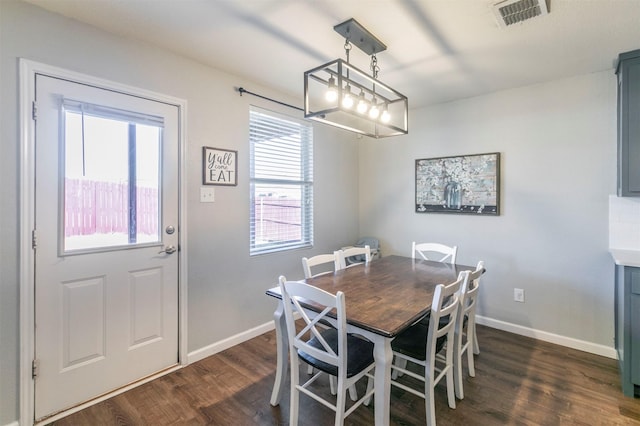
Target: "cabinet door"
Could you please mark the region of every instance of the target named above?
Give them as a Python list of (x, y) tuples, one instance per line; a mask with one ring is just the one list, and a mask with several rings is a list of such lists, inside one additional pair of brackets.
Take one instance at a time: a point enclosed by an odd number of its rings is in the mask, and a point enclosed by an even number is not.
[(626, 104), (627, 112), (627, 119), (626, 126), (628, 134), (629, 160), (628, 168), (629, 178), (629, 192), (640, 194), (640, 58), (629, 62), (627, 70), (628, 75), (627, 84), (627, 100)]
[(627, 353), (627, 361), (630, 367), (631, 381), (634, 385), (640, 385), (640, 268), (634, 268), (631, 275), (630, 292), (627, 296), (630, 300), (629, 308), (630, 312), (629, 322), (630, 344), (631, 348), (630, 353)]
[(618, 71), (619, 83), (618, 88), (619, 92), (618, 115), (618, 140), (619, 144), (618, 148), (619, 196), (640, 196), (640, 52), (638, 56), (621, 60)]

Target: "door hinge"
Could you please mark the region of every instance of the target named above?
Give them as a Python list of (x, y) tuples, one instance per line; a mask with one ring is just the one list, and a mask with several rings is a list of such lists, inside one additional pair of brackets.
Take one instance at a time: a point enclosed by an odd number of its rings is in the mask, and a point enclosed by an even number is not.
[(34, 249), (34, 251), (37, 247), (37, 235), (36, 230), (32, 230), (32, 249)]
[(38, 377), (39, 373), (39, 360), (35, 359), (33, 360), (32, 361), (32, 379), (36, 379)]
[(37, 105), (36, 101), (33, 101), (32, 104), (32, 118), (33, 120), (37, 120)]

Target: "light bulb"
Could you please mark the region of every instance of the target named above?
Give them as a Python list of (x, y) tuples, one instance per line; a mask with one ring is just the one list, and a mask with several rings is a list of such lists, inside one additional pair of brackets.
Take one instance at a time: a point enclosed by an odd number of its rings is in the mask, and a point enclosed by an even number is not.
[(345, 88), (345, 94), (342, 101), (342, 106), (345, 108), (350, 109), (352, 108), (354, 104), (354, 100), (350, 90), (350, 86), (348, 84)]
[(325, 96), (326, 101), (332, 103), (336, 101), (338, 97), (337, 90), (334, 88), (329, 88), (326, 93)]
[(374, 104), (369, 111), (369, 117), (374, 120), (377, 119), (380, 113), (380, 111), (378, 107)]
[(365, 98), (364, 92), (362, 90), (359, 96), (359, 101), (357, 107), (357, 111), (361, 114), (365, 114), (367, 111), (369, 107), (368, 103)]
[(360, 100), (357, 106), (357, 110), (360, 114), (364, 114), (367, 112), (368, 108), (367, 102), (364, 100)]
[(391, 116), (387, 109), (385, 108), (382, 113), (380, 118), (381, 122), (386, 123), (390, 122)]
[(325, 94), (325, 98), (327, 101), (332, 103), (336, 101), (338, 97), (337, 86), (336, 88), (335, 78), (332, 76), (329, 80), (328, 85), (328, 89), (326, 93)]
[(352, 96), (350, 94), (346, 94), (343, 99), (342, 106), (348, 109), (352, 108), (354, 104), (354, 100)]
[(369, 110), (369, 118), (373, 120), (377, 119), (380, 113), (380, 111), (377, 105), (377, 99), (374, 95), (371, 101), (371, 107)]

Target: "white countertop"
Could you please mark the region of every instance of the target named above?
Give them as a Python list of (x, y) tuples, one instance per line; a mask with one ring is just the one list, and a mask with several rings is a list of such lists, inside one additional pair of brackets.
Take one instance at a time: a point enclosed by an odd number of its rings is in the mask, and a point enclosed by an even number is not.
[(640, 267), (640, 250), (616, 249), (608, 249), (617, 265), (625, 266)]

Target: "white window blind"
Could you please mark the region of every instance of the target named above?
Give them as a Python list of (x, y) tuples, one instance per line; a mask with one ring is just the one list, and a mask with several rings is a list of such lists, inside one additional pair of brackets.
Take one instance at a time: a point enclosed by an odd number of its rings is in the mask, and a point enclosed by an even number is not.
[(250, 145), (250, 255), (311, 246), (313, 242), (313, 139), (312, 126), (307, 123), (251, 106), (249, 135)]

